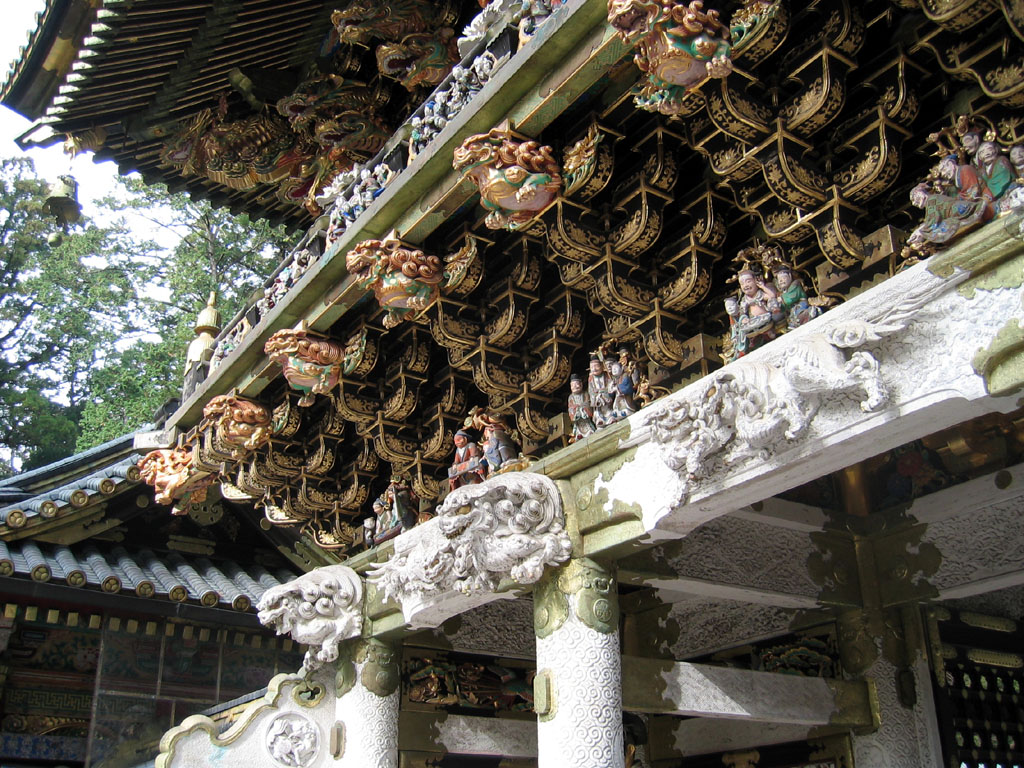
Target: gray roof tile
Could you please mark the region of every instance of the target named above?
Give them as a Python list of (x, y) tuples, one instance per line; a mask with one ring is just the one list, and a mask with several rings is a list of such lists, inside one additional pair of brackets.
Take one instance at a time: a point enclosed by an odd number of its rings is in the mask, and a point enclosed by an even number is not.
[(161, 557), (148, 550), (132, 553), (120, 545), (104, 551), (92, 543), (70, 547), (23, 540), (14, 542), (0, 542), (0, 577), (27, 579), (115, 593), (132, 591), (137, 595), (181, 602), (190, 600), (208, 607), (230, 608), (239, 611), (252, 611), (265, 590), (282, 582), (278, 579), (292, 579), (293, 575), (280, 571), (275, 578), (260, 566), (243, 567), (232, 561), (213, 561), (205, 557), (187, 558), (176, 551)]

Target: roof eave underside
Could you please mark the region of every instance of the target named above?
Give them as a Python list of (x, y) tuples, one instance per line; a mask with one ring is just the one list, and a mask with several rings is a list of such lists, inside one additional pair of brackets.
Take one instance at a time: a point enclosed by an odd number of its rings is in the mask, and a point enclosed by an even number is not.
[[(276, 199), (276, 185), (260, 184), (247, 190), (232, 190), (200, 175), (183, 179), (178, 170), (161, 164), (160, 155), (166, 135), (176, 123), (218, 103), (219, 96), (229, 89), (228, 73), (234, 68), (257, 67), (286, 69), (305, 65), (313, 59), (329, 26), (329, 15), (335, 4), (314, 0), (139, 0), (131, 5), (120, 0), (106, 0), (83, 39), (66, 76), (51, 93), (41, 121), (57, 137), (103, 127), (107, 134), (105, 146), (95, 154), (96, 161), (113, 160), (121, 173), (139, 172), (148, 183), (162, 182), (236, 211), (297, 224), (309, 218), (296, 204)], [(44, 45), (43, 35), (37, 35), (28, 57), (35, 55), (35, 48)], [(34, 74), (26, 69), (19, 80)]]

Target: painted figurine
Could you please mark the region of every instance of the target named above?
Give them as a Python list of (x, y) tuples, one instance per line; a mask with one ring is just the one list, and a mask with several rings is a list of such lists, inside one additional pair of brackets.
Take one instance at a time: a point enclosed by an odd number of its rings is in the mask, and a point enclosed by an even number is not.
[(472, 440), (469, 433), (460, 429), (456, 433), (453, 439), (455, 447), (454, 460), (448, 471), (449, 486), (451, 491), (464, 485), (481, 483), (485, 478), (487, 465), (482, 452), (478, 444)]
[(609, 392), (612, 397), (611, 414), (614, 421), (622, 420), (636, 412), (637, 408), (634, 400), (635, 386), (632, 379), (624, 370), (620, 360), (610, 360), (607, 366), (609, 382)]
[(374, 527), (375, 531), (373, 543), (378, 544), (414, 527), (417, 523), (419, 498), (411, 488), (407, 480), (398, 475), (393, 475), (384, 493), (374, 500), (372, 507), (377, 520)]
[(1014, 167), (1002, 150), (994, 141), (983, 141), (979, 147), (977, 153), (977, 167), (978, 175), (995, 200), (999, 201), (1010, 192), (1017, 187), (1016, 174)]
[(509, 435), (505, 423), (498, 419), (494, 419), (484, 427), (483, 434), (485, 441), (483, 450), (486, 459), (488, 476), (496, 474), (508, 464), (513, 463), (518, 457), (519, 449)]
[(575, 442), (595, 432), (596, 426), (593, 420), (593, 411), (588, 396), (584, 391), (582, 378), (574, 373), (570, 378), (570, 393), (567, 403), (567, 409), (572, 425), (572, 432), (571, 441)]
[(595, 353), (590, 360), (586, 394), (592, 410), (592, 418), (596, 428), (601, 428), (614, 422), (612, 411), (614, 396), (609, 390), (609, 378), (602, 360)]
[[(993, 212), (990, 197), (979, 195), (981, 182), (972, 183), (969, 174), (963, 192), (956, 186), (923, 182), (912, 189), (910, 195), (911, 202), (924, 211), (924, 220), (910, 235), (903, 253), (906, 258), (914, 258), (931, 255), (936, 246), (943, 245), (959, 235), (990, 219)], [(939, 163), (939, 178), (946, 181), (960, 177), (959, 168), (970, 170), (969, 166), (957, 166), (956, 159), (949, 155)], [(967, 196), (973, 191), (973, 196)]]
[(784, 262), (779, 261), (773, 269), (774, 284), (778, 292), (779, 319), (784, 320), (790, 330), (794, 329), (808, 322), (821, 314), (821, 307), (812, 305), (800, 278), (796, 276), (792, 267)]
[(725, 300), (726, 311), (730, 318), (730, 337), (732, 345), (730, 360), (737, 359), (776, 337), (775, 318), (780, 312), (780, 306), (774, 286), (769, 286), (764, 280), (760, 279), (748, 268), (744, 268), (738, 274), (740, 297), (730, 297)]

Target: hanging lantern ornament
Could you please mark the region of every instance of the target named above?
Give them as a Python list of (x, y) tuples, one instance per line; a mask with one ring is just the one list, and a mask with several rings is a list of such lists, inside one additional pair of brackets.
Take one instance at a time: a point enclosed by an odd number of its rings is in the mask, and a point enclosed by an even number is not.
[(50, 214), (54, 216), (57, 223), (66, 231), (69, 225), (77, 222), (81, 215), (81, 207), (77, 199), (78, 183), (71, 175), (61, 175), (50, 187), (43, 208)]

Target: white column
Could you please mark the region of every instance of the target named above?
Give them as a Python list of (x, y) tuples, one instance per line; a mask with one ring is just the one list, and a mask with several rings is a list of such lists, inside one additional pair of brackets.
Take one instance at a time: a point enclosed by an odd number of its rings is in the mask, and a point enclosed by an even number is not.
[(373, 639), (354, 642), (347, 657), (338, 661), (336, 716), (343, 727), (344, 733), (340, 759), (333, 763), (338, 768), (398, 768), (398, 719), (400, 698), (398, 658), (394, 649), (378, 640)]
[(855, 735), (853, 739), (854, 765), (876, 768), (942, 768), (942, 754), (937, 725), (928, 663), (918, 655), (909, 667), (902, 671), (908, 682), (912, 679), (917, 701), (910, 708), (900, 701), (897, 683), (898, 668), (883, 657), (879, 657), (865, 675), (874, 680), (877, 690), (880, 723), (877, 731), (867, 735)]
[(613, 574), (589, 559), (578, 559), (557, 570), (548, 573), (534, 593), (538, 672), (535, 689), (538, 713), (538, 768), (624, 768), (621, 695), (621, 666), (617, 590)]

